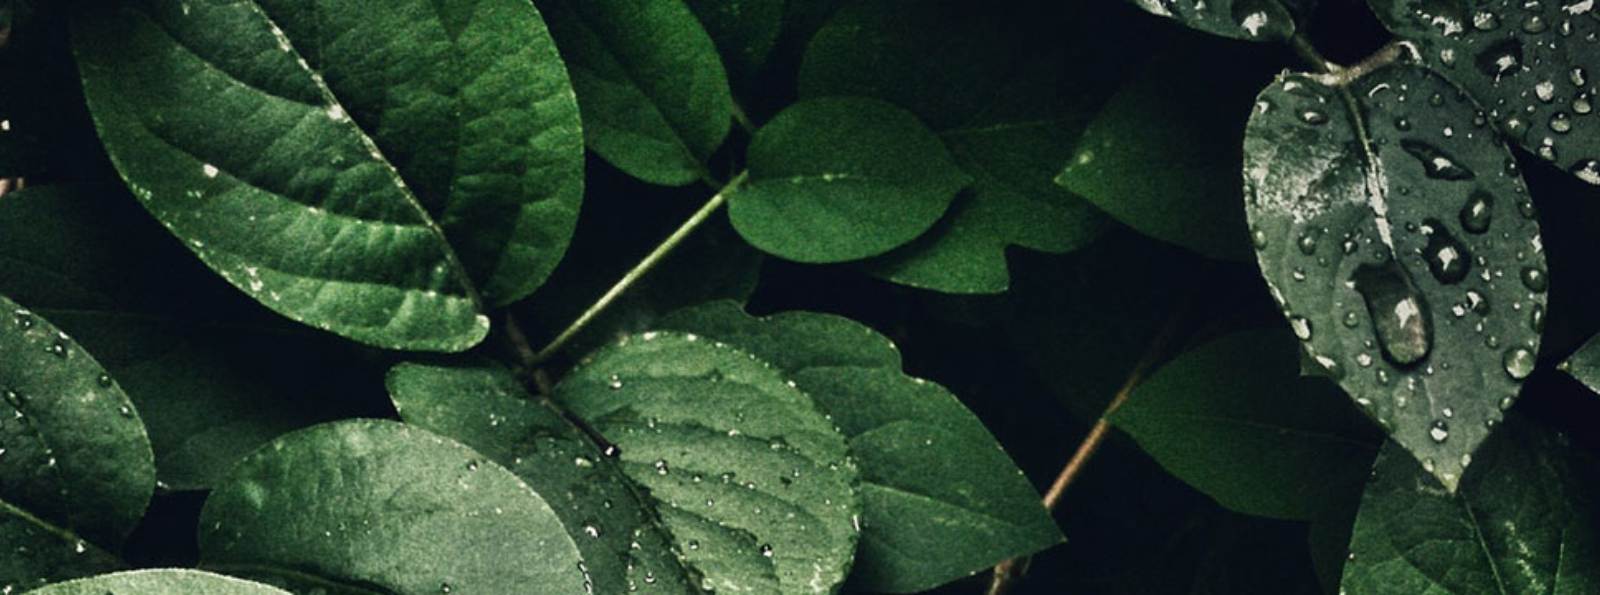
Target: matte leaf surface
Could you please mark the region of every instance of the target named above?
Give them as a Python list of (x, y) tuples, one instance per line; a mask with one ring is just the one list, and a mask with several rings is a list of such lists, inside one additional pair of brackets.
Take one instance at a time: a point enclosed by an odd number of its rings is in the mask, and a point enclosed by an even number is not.
[(755, 134), (748, 152), (749, 181), (740, 186), (730, 198), (729, 215), (734, 226), (751, 244), (771, 254), (794, 261), (816, 263), (856, 260), (880, 254), (912, 240), (934, 225), (971, 177), (961, 171), (939, 138), (911, 113), (879, 99), (831, 97), (803, 101), (782, 111)]
[(1574, 456), (1564, 439), (1513, 417), (1481, 450), (1457, 493), (1451, 494), (1401, 449), (1390, 443), (1381, 453), (1358, 515), (1340, 590), (1352, 595), (1401, 592), (1422, 594), (1471, 593), (1576, 595), (1600, 591), (1600, 547), (1595, 530), (1600, 519), (1594, 514), (1598, 483), (1592, 460)]
[(290, 593), (267, 585), (202, 571), (179, 569), (155, 569), (123, 572), (64, 582), (27, 592), (31, 595), (286, 595)]
[(863, 512), (861, 544), (850, 585), (872, 592), (920, 592), (960, 578), (1010, 557), (1030, 554), (1061, 542), (1061, 533), (1039, 503), (1039, 495), (979, 420), (942, 386), (903, 374), (898, 351), (886, 338), (867, 327), (838, 316), (795, 311), (766, 318), (752, 318), (733, 302), (721, 301), (680, 311), (664, 319), (664, 327), (691, 332), (744, 349), (780, 368), (827, 413), (845, 434), (861, 469)]
[(808, 396), (767, 363), (727, 345), (676, 333), (645, 333), (598, 352), (556, 387), (554, 398), (620, 448), (620, 469), (649, 493), (664, 523), (681, 545), (688, 562), (705, 576), (705, 588), (719, 592), (832, 593), (844, 579), (856, 551), (861, 511), (856, 465), (850, 458), (845, 439)]
[(1172, 19), (1188, 27), (1211, 34), (1236, 39), (1255, 41), (1284, 41), (1295, 33), (1297, 16), (1308, 13), (1315, 0), (1129, 0), (1146, 11), (1155, 15)]
[(1567, 171), (1589, 184), (1600, 185), (1600, 116), (1593, 113), (1600, 69), (1600, 24), (1594, 3), (1586, 0), (1554, 0), (1543, 2), (1492, 0), (1440, 2), (1420, 0), (1368, 0), (1387, 28), (1415, 45), (1429, 65), (1473, 95), (1484, 107), (1485, 114), (1510, 141)]
[(1400, 443), (1453, 491), (1471, 455), (1517, 397), (1523, 380), (1532, 372), (1539, 347), (1548, 284), (1537, 223), (1522, 180), (1506, 147), (1486, 128), (1472, 124), (1478, 107), (1444, 79), (1414, 66), (1393, 65), (1374, 72), (1347, 87), (1328, 87), (1304, 75), (1285, 75), (1261, 93), (1248, 129), (1245, 150), (1246, 206), (1262, 272), (1305, 352)]
[(698, 583), (685, 568), (678, 552), (688, 544), (675, 544), (654, 510), (654, 503), (646, 498), (592, 440), (559, 415), (530, 396), (510, 372), (491, 365), (440, 366), (402, 363), (388, 374), (388, 384), (397, 409), (407, 423), (459, 440), (507, 468), (545, 495), (577, 545), (596, 593), (652, 592), (659, 593), (699, 593)]
[(580, 593), (586, 583), (579, 552), (547, 502), (509, 471), (467, 447), (421, 429), (387, 421), (355, 420), (321, 425), (284, 436), (241, 461), (208, 499), (199, 522), (202, 567), (305, 590), (318, 587), (336, 592), (415, 594), (460, 593)]
[(385, 4), (378, 9), (318, 0), (261, 0), (228, 4), (132, 2), (79, 17), (74, 35), (86, 92), (102, 138), (126, 181), (147, 208), (214, 270), (270, 308), (301, 322), (381, 347), (458, 352), (479, 341), (488, 329), (481, 302), (502, 303), (526, 295), (550, 273), (566, 247), (581, 196), (582, 162), (576, 104), (552, 43), (532, 6), (515, 0), (482, 0), (437, 7), (421, 0)]
[(1338, 500), (1345, 486), (1360, 486), (1368, 471), (1380, 440), (1335, 386), (1324, 378), (1299, 378), (1294, 339), (1282, 331), (1246, 331), (1224, 337), (1179, 356), (1141, 383), (1110, 419), (1175, 476), (1217, 500), (1221, 505), (1246, 514), (1291, 519), (1309, 519)]
[(787, 0), (747, 0), (739, 2), (728, 2), (724, 0), (688, 0), (687, 4), (703, 25), (714, 42), (732, 77), (751, 77), (764, 66), (773, 50), (783, 26)]
[(731, 126), (733, 102), (727, 74), (713, 41), (688, 7), (681, 1), (631, 0), (540, 0), (537, 4), (545, 14), (571, 74), (583, 115), (585, 140), (590, 149), (621, 170), (644, 181), (665, 185), (685, 185), (707, 177), (706, 161), (720, 147)]

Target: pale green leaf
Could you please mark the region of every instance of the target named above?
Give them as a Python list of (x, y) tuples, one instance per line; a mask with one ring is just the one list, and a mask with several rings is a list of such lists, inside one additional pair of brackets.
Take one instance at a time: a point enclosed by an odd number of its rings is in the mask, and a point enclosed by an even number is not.
[(98, 576), (55, 584), (28, 592), (29, 595), (278, 595), (288, 595), (288, 592), (266, 585), (201, 571), (181, 569), (152, 569), (123, 572)]

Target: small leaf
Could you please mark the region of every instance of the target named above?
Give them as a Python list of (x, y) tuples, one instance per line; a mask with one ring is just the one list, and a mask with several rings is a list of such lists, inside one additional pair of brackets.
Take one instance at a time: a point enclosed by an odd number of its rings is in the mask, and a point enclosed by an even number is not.
[[(1327, 87), (1309, 75), (1286, 75), (1261, 93), (1246, 139), (1246, 206), (1262, 272), (1306, 352), (1402, 445), (1453, 491), (1462, 474), (1464, 457), (1473, 453), (1516, 398), (1536, 359), (1545, 305), (1545, 268), (1538, 225), (1509, 151), (1493, 136), (1469, 133), (1478, 106), (1439, 76), (1411, 65), (1383, 67), (1347, 87)], [(1437, 133), (1450, 127), (1461, 131), (1451, 137)]]
[(877, 255), (910, 241), (934, 225), (970, 178), (959, 169), (939, 139), (911, 114), (882, 100), (837, 97), (803, 101), (783, 111), (754, 135), (748, 154), (749, 181), (738, 188), (730, 198), (729, 217), (740, 234), (761, 250), (789, 260), (812, 263), (851, 261)]
[(1594, 3), (1585, 0), (1444, 2), (1423, 0), (1368, 0), (1389, 31), (1410, 42), (1423, 61), (1474, 96), (1488, 110), (1477, 117), (1487, 117), (1511, 142), (1567, 171), (1588, 184), (1600, 185), (1600, 115), (1594, 115), (1600, 63), (1596, 39), (1600, 34)]
[(1255, 41), (1285, 41), (1296, 32), (1296, 18), (1310, 13), (1315, 0), (1131, 0), (1135, 5), (1152, 14), (1172, 19), (1188, 27), (1211, 34), (1236, 39)]
[(1592, 391), (1600, 394), (1600, 338), (1592, 338), (1559, 365), (1559, 369), (1570, 375)]
[(713, 40), (731, 75), (740, 78), (750, 78), (765, 65), (782, 29), (786, 2), (782, 0), (748, 0), (741, 2), (728, 2), (721, 0), (688, 0), (688, 4)]
[(752, 318), (733, 302), (721, 301), (681, 311), (664, 319), (664, 327), (692, 332), (745, 349), (779, 367), (839, 425), (861, 467), (863, 510), (861, 545), (850, 586), (869, 591), (903, 593), (923, 591), (957, 579), (1011, 557), (1030, 554), (1062, 542), (1060, 532), (1039, 502), (1039, 496), (979, 420), (940, 385), (904, 375), (895, 346), (871, 329), (841, 317), (796, 311), (767, 318)]
[(1600, 591), (1600, 543), (1594, 506), (1599, 486), (1592, 461), (1578, 458), (1561, 438), (1513, 416), (1479, 452), (1456, 493), (1452, 494), (1392, 441), (1380, 454), (1357, 518), (1340, 590), (1352, 593), (1426, 592), (1576, 595)]
[(1110, 417), (1112, 423), (1129, 434), (1168, 471), (1233, 510), (1248, 514), (1289, 519), (1308, 519), (1336, 502), (1345, 486), (1360, 486), (1368, 471), (1379, 440), (1333, 384), (1323, 379), (1299, 378), (1293, 338), (1282, 332), (1253, 331), (1233, 334), (1181, 355), (1140, 384), (1123, 405)]
[(770, 364), (726, 345), (675, 333), (646, 333), (597, 352), (555, 388), (554, 399), (619, 447), (622, 472), (646, 490), (689, 563), (705, 576), (704, 588), (721, 592), (831, 593), (845, 577), (856, 550), (862, 502), (854, 487), (858, 476), (844, 438), (807, 395), (784, 379)]
[(154, 569), (123, 572), (64, 582), (27, 592), (28, 595), (107, 595), (115, 593), (121, 595), (288, 595), (288, 592), (266, 585), (202, 571), (182, 569)]
[(116, 569), (121, 563), (103, 548), (117, 549), (143, 516), (156, 482), (149, 441), (137, 412), (116, 383), (86, 351), (43, 318), (0, 295), (0, 552), (0, 589), (14, 589)]
[(583, 115), (585, 139), (590, 149), (608, 162), (632, 176), (651, 183), (678, 186), (707, 178), (706, 162), (721, 145), (731, 127), (733, 102), (726, 72), (711, 38), (682, 1), (590, 0), (538, 0), (537, 5), (544, 12), (571, 75)]
[(416, 595), (445, 593), (580, 593), (587, 582), (578, 551), (547, 502), (513, 474), (469, 448), (417, 428), (380, 420), (354, 420), (321, 425), (286, 435), (240, 461), (231, 474), (209, 497), (200, 518), (200, 546), (202, 567), (304, 590), (316, 587)]

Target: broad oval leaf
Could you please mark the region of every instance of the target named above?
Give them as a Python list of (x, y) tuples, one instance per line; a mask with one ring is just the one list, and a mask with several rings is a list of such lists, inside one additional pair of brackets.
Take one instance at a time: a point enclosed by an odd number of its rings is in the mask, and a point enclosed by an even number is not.
[(749, 176), (730, 196), (729, 217), (740, 234), (759, 249), (786, 259), (810, 263), (851, 261), (881, 254), (914, 239), (935, 224), (955, 196), (971, 179), (958, 167), (938, 137), (909, 112), (881, 100), (850, 97), (830, 97), (803, 101), (784, 110), (754, 134), (747, 156)]
[(151, 569), (114, 573), (60, 583), (27, 592), (30, 595), (288, 595), (288, 592), (263, 584), (197, 570), (179, 569)]
[(143, 516), (156, 482), (149, 439), (132, 403), (99, 364), (72, 339), (39, 316), (0, 295), (0, 552), (0, 590), (12, 590), (117, 569), (121, 563), (103, 547), (115, 551)]
[(645, 333), (595, 353), (556, 387), (553, 398), (620, 448), (620, 468), (648, 492), (668, 530), (676, 537), (688, 562), (705, 576), (704, 588), (721, 592), (831, 593), (844, 580), (853, 558), (860, 529), (861, 499), (856, 489), (857, 471), (844, 438), (807, 396), (767, 363), (728, 345), (677, 333)]
[(1246, 133), (1246, 207), (1262, 273), (1307, 354), (1448, 488), (1454, 489), (1470, 456), (1515, 399), (1538, 353), (1545, 304), (1546, 274), (1538, 227), (1522, 180), (1506, 147), (1489, 130), (1472, 124), (1478, 106), (1440, 76), (1414, 66), (1392, 64), (1343, 87), (1325, 85), (1310, 75), (1285, 75), (1262, 92)]
[(595, 442), (525, 390), (509, 371), (488, 364), (444, 366), (409, 363), (394, 367), (388, 375), (388, 385), (397, 410), (405, 422), (463, 442), (513, 472), (543, 494), (549, 494), (551, 503), (582, 555), (596, 593), (625, 593), (647, 588), (656, 593), (700, 593), (696, 575), (685, 569), (680, 552), (687, 544), (675, 544), (654, 509), (654, 503), (639, 491)]
[(1479, 452), (1459, 491), (1452, 495), (1393, 442), (1381, 452), (1357, 516), (1340, 590), (1355, 595), (1373, 593), (1474, 593), (1575, 595), (1600, 592), (1600, 520), (1594, 508), (1600, 485), (1591, 459), (1577, 457), (1561, 438), (1513, 416)]
[(1211, 34), (1236, 39), (1255, 41), (1286, 41), (1296, 32), (1298, 19), (1310, 12), (1316, 0), (1129, 0), (1151, 14), (1172, 19), (1188, 27)]
[(726, 71), (711, 38), (683, 1), (596, 0), (538, 0), (537, 5), (544, 12), (571, 74), (584, 122), (584, 134), (588, 147), (608, 162), (632, 176), (654, 184), (683, 185), (709, 178), (706, 162), (721, 145), (731, 127), (733, 102)]
[(1514, 0), (1368, 0), (1388, 29), (1414, 44), (1424, 60), (1446, 78), (1472, 93), (1485, 108), (1485, 115), (1512, 142), (1566, 170), (1588, 184), (1600, 185), (1600, 115), (1593, 114), (1600, 74), (1600, 14), (1589, 0), (1551, 0), (1543, 3)]
[(107, 151), (140, 201), (210, 267), (266, 306), (292, 319), (380, 347), (457, 352), (479, 342), (488, 330), (482, 306), (514, 301), (536, 288), (556, 265), (570, 237), (582, 192), (582, 153), (576, 103), (558, 55), (534, 7), (518, 0), (482, 0), (439, 7), (417, 0), (367, 7), (321, 0), (257, 0), (229, 3), (139, 1), (86, 11), (76, 18), (74, 37), (87, 97)]
[(718, 301), (680, 311), (662, 320), (662, 327), (691, 332), (744, 349), (779, 367), (841, 427), (861, 468), (863, 514), (861, 544), (849, 585), (865, 591), (903, 593), (924, 591), (989, 567), (1006, 558), (1030, 554), (1058, 544), (1063, 539), (1032, 486), (981, 422), (943, 387), (902, 373), (899, 353), (890, 341), (870, 328), (842, 317), (806, 312), (790, 312), (766, 318), (753, 318), (731, 301)]
[(200, 518), (201, 565), (205, 568), (296, 588), (364, 589), (403, 595), (436, 594), (447, 591), (467, 593), (580, 593), (587, 583), (579, 552), (547, 502), (509, 471), (467, 447), (418, 428), (382, 420), (353, 420), (325, 424), (286, 435), (242, 460), (208, 498)]
[(1142, 382), (1108, 419), (1130, 435), (1169, 472), (1236, 512), (1269, 517), (1306, 520), (1338, 502), (1346, 487), (1358, 488), (1366, 476), (1380, 440), (1334, 385), (1323, 378), (1300, 378), (1293, 337), (1280, 330), (1241, 332), (1219, 339), (1176, 357)]

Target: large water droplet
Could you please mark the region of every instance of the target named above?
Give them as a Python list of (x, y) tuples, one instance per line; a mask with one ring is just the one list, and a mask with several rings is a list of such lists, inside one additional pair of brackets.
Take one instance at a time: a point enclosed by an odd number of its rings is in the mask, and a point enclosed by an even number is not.
[(1477, 55), (1475, 63), (1479, 70), (1486, 75), (1497, 78), (1516, 74), (1520, 69), (1523, 58), (1523, 48), (1522, 43), (1519, 39), (1511, 37), (1492, 44)]
[(1545, 292), (1548, 288), (1548, 278), (1544, 271), (1537, 267), (1525, 267), (1521, 272), (1521, 279), (1525, 287), (1531, 291), (1538, 292)]
[(1503, 359), (1504, 367), (1508, 375), (1517, 380), (1521, 380), (1527, 378), (1535, 368), (1536, 360), (1532, 352), (1526, 348), (1514, 347), (1505, 352)]
[(1600, 185), (1600, 160), (1592, 159), (1587, 159), (1579, 161), (1572, 166), (1569, 171), (1583, 181), (1592, 185)]
[(1480, 234), (1487, 232), (1492, 222), (1494, 200), (1492, 195), (1480, 189), (1471, 193), (1459, 213), (1459, 218), (1462, 228), (1469, 233)]
[(1431, 313), (1423, 295), (1417, 290), (1405, 272), (1392, 260), (1379, 265), (1363, 264), (1351, 275), (1356, 291), (1362, 295), (1380, 347), (1386, 359), (1397, 365), (1412, 365), (1426, 357), (1432, 347), (1432, 330)]
[(1460, 164), (1452, 157), (1441, 149), (1430, 144), (1413, 139), (1402, 139), (1401, 144), (1402, 148), (1420, 161), (1427, 176), (1437, 179), (1454, 180), (1464, 180), (1474, 178), (1474, 173)]
[(1429, 429), (1429, 437), (1436, 443), (1443, 443), (1449, 438), (1449, 428), (1447, 422), (1441, 419), (1433, 421)]
[(1289, 317), (1290, 326), (1296, 337), (1303, 341), (1307, 341), (1311, 339), (1313, 335), (1313, 327), (1311, 321), (1305, 317), (1296, 315)]
[(1447, 285), (1456, 284), (1466, 278), (1471, 268), (1471, 256), (1464, 245), (1455, 238), (1438, 220), (1426, 220), (1424, 226), (1428, 231), (1428, 243), (1424, 250), (1424, 256), (1430, 271), (1439, 282)]

